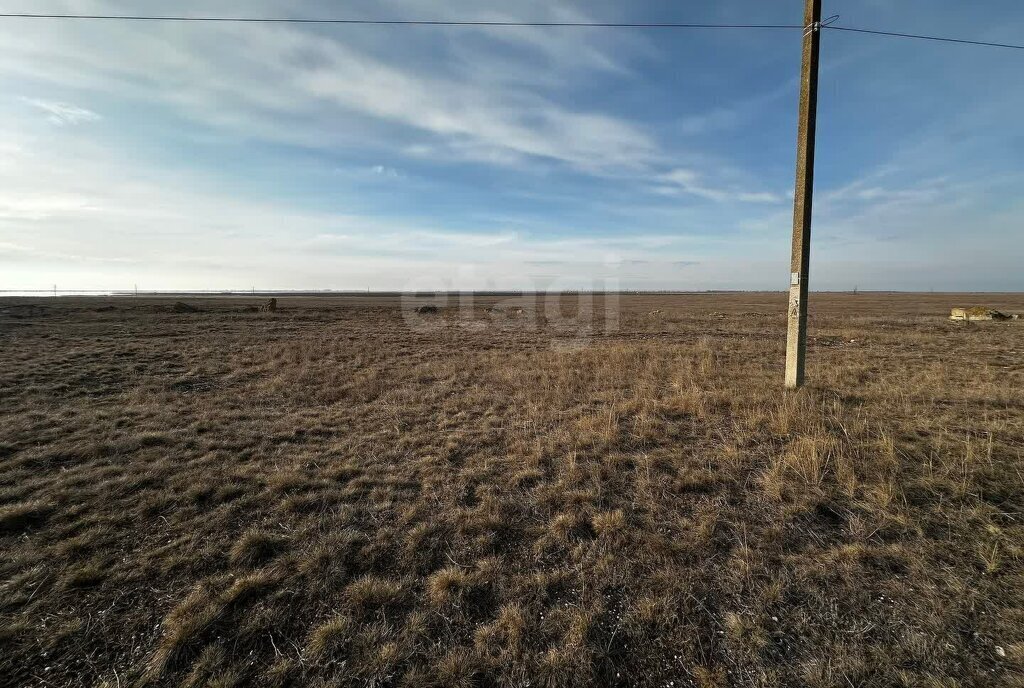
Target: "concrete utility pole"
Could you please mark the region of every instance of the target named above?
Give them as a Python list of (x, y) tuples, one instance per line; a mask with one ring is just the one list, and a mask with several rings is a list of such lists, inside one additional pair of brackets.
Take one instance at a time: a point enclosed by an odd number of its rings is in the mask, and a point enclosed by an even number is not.
[(805, 11), (802, 65), (800, 85), (798, 132), (790, 288), (788, 311), (788, 326), (785, 383), (786, 388), (795, 389), (803, 384), (805, 367), (808, 287), (816, 118), (821, 17), (821, 0), (805, 0)]

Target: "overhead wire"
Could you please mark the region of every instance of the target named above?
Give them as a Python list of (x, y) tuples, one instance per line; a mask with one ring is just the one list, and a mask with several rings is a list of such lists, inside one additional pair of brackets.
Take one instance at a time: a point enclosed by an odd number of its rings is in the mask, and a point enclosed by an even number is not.
[(947, 37), (915, 34), (849, 27), (830, 25), (822, 27), (830, 30), (883, 36), (940, 42), (980, 46), (1024, 50), (1024, 45), (1002, 43)]
[(796, 24), (739, 24), (717, 23), (645, 22), (537, 21), (473, 20), (405, 20), (326, 18), (250, 17), (203, 16), (174, 16), (71, 14), (0, 13), (0, 18), (104, 20), (186, 22), (280, 23), (307, 24), (438, 26), (518, 27), (633, 28), (718, 29), (796, 29), (804, 27)]
[[(340, 25), (491, 27), (613, 28), (658, 29), (757, 30), (807, 30), (800, 24), (705, 23), (679, 22), (608, 22), (574, 21), (448, 20), (325, 18), (215, 16), (155, 15), (14, 13), (0, 13), (0, 19), (38, 19), (161, 22)], [(840, 26), (826, 20), (816, 27), (820, 29), (897, 38), (1007, 49), (1024, 50), (1024, 44), (1016, 44), (854, 27)], [(838, 15), (829, 19), (835, 21)]]

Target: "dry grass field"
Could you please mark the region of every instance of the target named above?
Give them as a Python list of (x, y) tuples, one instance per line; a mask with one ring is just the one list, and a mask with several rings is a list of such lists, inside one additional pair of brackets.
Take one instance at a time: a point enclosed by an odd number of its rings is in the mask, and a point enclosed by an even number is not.
[(617, 324), (599, 298), (593, 334), (584, 339), (562, 318), (493, 297), (478, 297), (472, 308), (405, 317), (398, 299), (381, 297), (281, 298), (278, 313), (253, 313), (243, 298), (184, 299), (199, 312), (175, 312), (172, 299), (5, 299), (0, 305), (0, 682), (12, 686), (670, 686), (1024, 686), (1024, 321), (964, 324), (947, 321), (950, 306), (984, 305), (1024, 313), (1024, 295), (813, 294), (807, 389), (783, 393), (784, 294), (619, 296)]

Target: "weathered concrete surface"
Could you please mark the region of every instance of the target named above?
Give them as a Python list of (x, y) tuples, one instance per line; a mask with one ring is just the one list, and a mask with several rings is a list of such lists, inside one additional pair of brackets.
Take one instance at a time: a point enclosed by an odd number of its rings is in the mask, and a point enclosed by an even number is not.
[(798, 113), (797, 159), (795, 187), (791, 261), (791, 274), (786, 353), (785, 387), (789, 389), (800, 387), (804, 383), (805, 370), (810, 248), (818, 82), (818, 72), (822, 0), (805, 0), (804, 32)]

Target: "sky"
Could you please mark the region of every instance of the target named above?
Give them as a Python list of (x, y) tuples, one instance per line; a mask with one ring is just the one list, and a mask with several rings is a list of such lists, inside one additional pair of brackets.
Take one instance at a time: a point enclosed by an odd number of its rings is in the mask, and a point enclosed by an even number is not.
[[(0, 289), (335, 289), (339, 290), (788, 289), (800, 31), (695, 31), (660, 29), (262, 25), (0, 19)], [(826, 31), (822, 39), (811, 290), (1024, 291), (1024, 52)], [(185, 1), (173, 3), (179, 14), (390, 19), (763, 23), (800, 24), (802, 0), (724, 0), (697, 2), (390, 0), (335, 2)], [(840, 14), (839, 25), (1024, 44), (1024, 5), (1017, 0), (824, 0), (824, 15)], [(4, 0), (3, 12), (167, 13), (166, 2)]]

